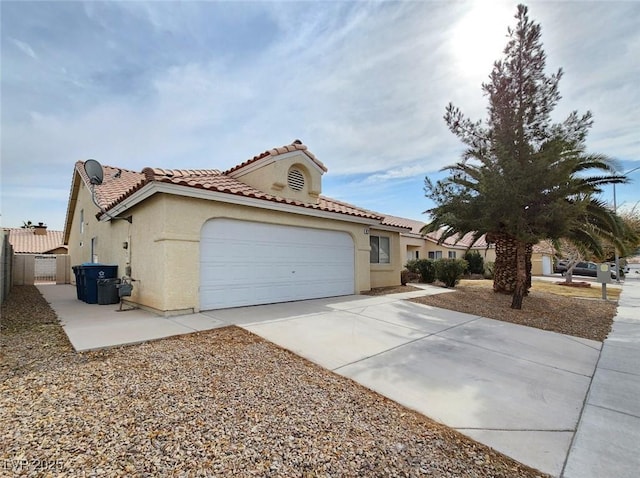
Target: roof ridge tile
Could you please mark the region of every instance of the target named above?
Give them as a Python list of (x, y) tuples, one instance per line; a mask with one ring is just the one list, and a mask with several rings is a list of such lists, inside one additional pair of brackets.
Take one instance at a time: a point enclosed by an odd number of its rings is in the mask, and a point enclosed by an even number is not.
[(275, 157), (281, 154), (285, 154), (289, 152), (300, 151), (304, 152), (307, 156), (325, 172), (328, 171), (326, 167), (314, 154), (309, 151), (307, 146), (297, 139), (290, 144), (269, 149), (257, 155), (252, 158), (241, 163), (226, 170), (222, 174), (226, 175), (239, 170), (269, 156)]

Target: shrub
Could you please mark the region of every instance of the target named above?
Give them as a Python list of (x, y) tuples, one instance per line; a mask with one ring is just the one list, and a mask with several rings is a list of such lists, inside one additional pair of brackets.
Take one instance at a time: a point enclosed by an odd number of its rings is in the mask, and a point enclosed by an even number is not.
[(463, 259), (439, 259), (435, 264), (437, 279), (444, 283), (446, 287), (455, 287), (455, 286), (463, 275), (468, 265), (467, 261)]
[(407, 285), (407, 283), (415, 282), (419, 282), (421, 278), (420, 274), (416, 272), (413, 272), (407, 269), (405, 269), (401, 271), (401, 284), (403, 285)]
[(494, 277), (494, 272), (495, 266), (494, 262), (487, 261), (484, 265), (484, 272), (483, 274), (485, 279), (493, 279)]
[(418, 261), (414, 259), (411, 259), (413, 260), (409, 260), (406, 264), (405, 267), (409, 272), (418, 273), (419, 273), (419, 270), (417, 264)]
[(432, 283), (436, 281), (436, 276), (435, 261), (428, 259), (419, 259), (418, 262), (418, 267), (422, 282), (427, 283)]
[(484, 274), (484, 260), (481, 254), (477, 251), (474, 251), (465, 253), (464, 260), (468, 261), (468, 266), (466, 272), (470, 274)]
[(436, 274), (435, 270), (434, 261), (427, 259), (420, 259), (416, 260), (412, 260), (408, 261), (405, 267), (411, 272), (420, 274), (420, 280), (425, 283), (433, 283), (436, 278)]

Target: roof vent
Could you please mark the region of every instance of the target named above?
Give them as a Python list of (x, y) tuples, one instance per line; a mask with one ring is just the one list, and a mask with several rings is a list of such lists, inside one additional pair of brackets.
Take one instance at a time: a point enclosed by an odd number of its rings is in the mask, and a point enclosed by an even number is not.
[(291, 168), (288, 173), (288, 185), (292, 190), (297, 191), (301, 191), (304, 187), (305, 182), (303, 173), (300, 170)]

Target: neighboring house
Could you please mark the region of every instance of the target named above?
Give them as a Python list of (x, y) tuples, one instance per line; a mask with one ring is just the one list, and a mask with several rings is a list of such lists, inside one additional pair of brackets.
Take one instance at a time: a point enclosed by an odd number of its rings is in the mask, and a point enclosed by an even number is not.
[[(134, 279), (131, 303), (168, 315), (213, 309), (362, 293), (374, 287), (399, 285), (401, 271), (406, 260), (400, 234), (407, 227), (391, 223), (383, 216), (321, 195), (323, 174), (328, 170), (300, 141), (267, 151), (224, 172), (213, 169), (200, 170), (171, 170), (146, 168), (139, 172), (103, 165), (104, 180), (102, 185), (92, 186), (81, 161), (75, 164), (64, 232), (64, 243), (68, 245), (72, 265), (95, 262), (118, 265), (118, 275)], [(92, 187), (102, 213), (92, 201)]]
[(427, 223), (409, 219), (387, 215), (384, 219), (386, 223), (406, 228), (400, 234), (401, 252), (405, 261), (419, 259), (464, 258), (465, 253), (469, 251), (478, 251), (486, 262), (495, 262), (495, 247), (487, 243), (483, 235), (472, 245), (472, 235), (468, 234), (460, 239), (456, 236), (445, 239), (442, 244), (437, 244), (442, 232), (429, 233), (423, 236), (420, 231)]
[(28, 285), (45, 282), (69, 283), (67, 247), (63, 243), (63, 232), (48, 230), (46, 225), (40, 224), (27, 228), (14, 228), (8, 229), (8, 240), (13, 249), (12, 281), (13, 285)]
[(46, 225), (41, 223), (30, 228), (14, 228), (6, 229), (9, 233), (8, 239), (13, 248), (15, 254), (67, 254), (67, 248), (63, 243), (63, 231), (56, 231), (48, 230)]
[(546, 275), (553, 275), (553, 266), (554, 256), (556, 251), (552, 244), (548, 241), (540, 241), (539, 243), (533, 246), (531, 262), (532, 264), (531, 273), (533, 276)]

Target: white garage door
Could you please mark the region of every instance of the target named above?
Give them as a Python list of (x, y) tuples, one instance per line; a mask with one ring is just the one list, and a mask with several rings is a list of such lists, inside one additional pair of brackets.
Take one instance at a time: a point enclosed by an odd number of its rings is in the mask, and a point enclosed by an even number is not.
[(204, 224), (201, 235), (200, 250), (200, 309), (205, 310), (354, 294), (354, 244), (350, 235), (342, 232), (250, 222), (227, 219), (212, 219)]

